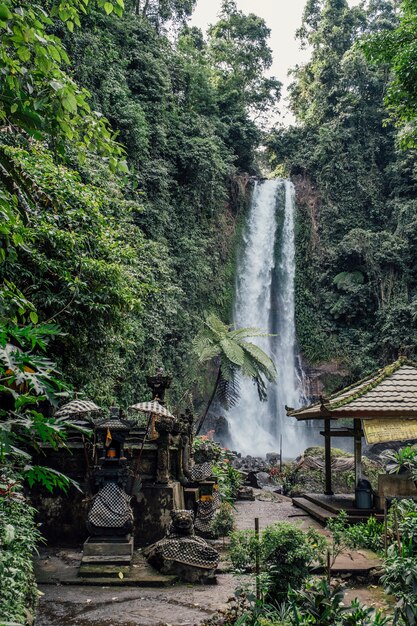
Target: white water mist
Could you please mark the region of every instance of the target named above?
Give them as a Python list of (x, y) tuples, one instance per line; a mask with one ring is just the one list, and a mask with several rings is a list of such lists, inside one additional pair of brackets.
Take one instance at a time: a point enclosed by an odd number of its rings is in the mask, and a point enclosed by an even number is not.
[(265, 403), (259, 400), (256, 387), (250, 380), (242, 379), (240, 403), (228, 413), (233, 448), (245, 454), (263, 456), (268, 452), (279, 451), (280, 434), (282, 435), (284, 456), (294, 455), (302, 449), (303, 443), (300, 439), (302, 430), (286, 416), (285, 405), (296, 407), (303, 402), (302, 384), (297, 367), (294, 304), (295, 254), (294, 231), (294, 214), (295, 196), (293, 184), (288, 180), (275, 179), (257, 183), (255, 187), (244, 237), (242, 254), (238, 262), (234, 311), (234, 324), (238, 327), (256, 327), (277, 336), (253, 339), (256, 343), (273, 357), (278, 371), (277, 383), (268, 386), (268, 399)]

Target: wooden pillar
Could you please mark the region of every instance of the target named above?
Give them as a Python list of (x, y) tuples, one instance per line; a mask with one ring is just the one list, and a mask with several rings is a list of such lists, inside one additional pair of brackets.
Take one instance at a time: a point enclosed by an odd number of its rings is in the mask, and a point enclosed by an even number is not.
[(362, 428), (360, 419), (354, 419), (354, 453), (355, 475), (355, 488), (357, 485), (359, 480), (362, 476)]
[(329, 418), (324, 419), (325, 454), (325, 495), (333, 495), (331, 479), (331, 428), (330, 426), (331, 422)]

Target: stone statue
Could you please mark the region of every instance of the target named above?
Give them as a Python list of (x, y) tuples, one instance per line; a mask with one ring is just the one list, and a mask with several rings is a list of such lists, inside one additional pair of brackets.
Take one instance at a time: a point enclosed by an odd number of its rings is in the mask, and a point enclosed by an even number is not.
[(174, 575), (181, 580), (193, 583), (198, 582), (215, 582), (215, 573), (219, 560), (219, 553), (203, 539), (194, 534), (194, 515), (192, 511), (184, 510), (173, 510), (171, 514), (171, 523), (164, 538), (144, 550), (145, 555), (149, 563), (164, 574)]

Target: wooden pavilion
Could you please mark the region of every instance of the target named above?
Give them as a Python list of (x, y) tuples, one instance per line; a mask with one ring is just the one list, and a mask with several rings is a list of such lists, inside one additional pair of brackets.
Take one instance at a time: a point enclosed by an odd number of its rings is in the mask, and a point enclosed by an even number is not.
[[(320, 433), (324, 436), (325, 452), (325, 496), (333, 496), (331, 466), (331, 437), (354, 437), (355, 486), (362, 476), (362, 439), (364, 435), (368, 444), (395, 441), (406, 441), (417, 439), (417, 364), (401, 356), (399, 360), (381, 369), (356, 383), (337, 392), (328, 398), (321, 397), (319, 402), (300, 409), (294, 409), (286, 407), (288, 416), (294, 417), (298, 420), (324, 420), (324, 430)], [(353, 422), (352, 426), (332, 427), (339, 420), (343, 420), (344, 424), (351, 418)]]

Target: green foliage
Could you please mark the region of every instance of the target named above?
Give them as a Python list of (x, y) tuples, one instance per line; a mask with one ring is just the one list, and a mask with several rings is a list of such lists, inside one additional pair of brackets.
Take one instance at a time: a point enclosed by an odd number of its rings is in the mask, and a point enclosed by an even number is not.
[(297, 590), (308, 576), (309, 567), (314, 561), (322, 559), (325, 542), (324, 538), (311, 528), (307, 533), (287, 522), (279, 522), (274, 525), (267, 527), (262, 534), (261, 549), (262, 561), (270, 576), (270, 584), (268, 592), (268, 596), (276, 602), (281, 602), (285, 599), (289, 587)]
[(224, 0), (219, 21), (209, 29), (208, 55), (214, 67), (218, 93), (218, 104), (220, 115), (228, 121), (228, 128), (226, 132), (225, 141), (238, 155), (237, 163), (240, 168), (249, 169), (253, 166), (254, 155), (253, 150), (260, 137), (258, 128), (247, 115), (248, 110), (252, 115), (263, 116), (277, 104), (280, 94), (281, 83), (273, 77), (266, 77), (265, 73), (272, 64), (272, 52), (267, 43), (270, 31), (263, 20), (252, 13), (247, 16), (238, 10), (235, 0)]
[(298, 198), (296, 300), (296, 322), (301, 347), (307, 359), (314, 363), (335, 359), (343, 369), (347, 368), (352, 380), (403, 354), (414, 355), (417, 342), (415, 320), (416, 281), (413, 260), (417, 252), (414, 237), (416, 179), (414, 152), (400, 153), (396, 147), (396, 129), (388, 122), (383, 100), (389, 79), (386, 66), (371, 64), (357, 42), (371, 34), (384, 38), (395, 32), (398, 22), (394, 2), (370, 3), (350, 7), (346, 1), (319, 0), (307, 4), (299, 37), (302, 43), (311, 47), (311, 60), (294, 70), (290, 101), (299, 125), (291, 128), (277, 128), (268, 141), (273, 168), (279, 166), (295, 178)]
[(417, 561), (415, 557), (409, 556), (400, 556), (393, 550), (385, 561), (384, 568), (384, 573), (382, 580), (386, 593), (394, 595), (397, 600), (394, 616), (394, 624), (403, 623), (409, 626), (415, 626), (417, 623)]
[(225, 502), (232, 503), (236, 500), (240, 486), (241, 486), (243, 481), (242, 474), (232, 466), (230, 457), (226, 453), (213, 467), (213, 475), (217, 478), (219, 487), (220, 496)]
[[(13, 468), (14, 473), (27, 482), (30, 488), (37, 482), (51, 492), (56, 488), (67, 489), (74, 482), (62, 474), (50, 468), (31, 464), (31, 457), (34, 452), (38, 452), (43, 443), (55, 449), (64, 445), (68, 430), (72, 428), (77, 428), (87, 432), (83, 424), (73, 421), (56, 419), (47, 412), (49, 406), (68, 394), (68, 389), (62, 384), (53, 364), (45, 355), (46, 343), (60, 331), (56, 326), (44, 324), (33, 326), (33, 324), (19, 325), (12, 321), (5, 323), (0, 320), (0, 468)], [(23, 306), (22, 299), (18, 305)]]
[(373, 63), (389, 67), (391, 75), (384, 100), (391, 117), (399, 129), (399, 142), (403, 148), (409, 149), (417, 147), (417, 137), (416, 120), (417, 116), (416, 67), (416, 60), (415, 37), (417, 16), (416, 7), (414, 0), (405, 0), (400, 3), (399, 10), (399, 22), (392, 28), (369, 36), (360, 43), (367, 56)]
[(256, 551), (258, 543), (254, 530), (243, 530), (231, 533), (230, 538), (229, 555), (234, 569), (242, 573), (254, 571)]
[[(58, 149), (63, 152), (67, 141), (71, 142), (81, 157), (93, 149), (104, 155), (116, 168), (118, 156), (123, 152), (115, 141), (107, 122), (102, 116), (90, 108), (88, 91), (77, 86), (69, 72), (61, 69), (71, 63), (60, 39), (49, 32), (53, 22), (52, 17), (58, 16), (72, 32), (74, 25), (80, 26), (80, 13), (86, 13), (88, 2), (83, 0), (61, 1), (54, 3), (50, 12), (36, 3), (11, 0), (3, 0), (0, 6), (0, 27), (2, 46), (0, 57), (0, 67), (2, 78), (0, 89), (0, 122), (5, 130), (23, 130), (38, 138), (52, 137)], [(98, 1), (107, 13), (110, 9), (122, 14), (123, 0), (114, 3)]]
[(406, 556), (417, 556), (417, 503), (412, 500), (405, 499), (394, 500), (389, 510), (388, 519), (388, 541), (391, 542), (390, 551), (392, 556), (396, 551), (398, 555)]
[(232, 506), (227, 502), (222, 502), (221, 507), (217, 510), (211, 524), (210, 528), (215, 537), (223, 537), (230, 535), (235, 528), (235, 520)]
[(18, 479), (3, 471), (0, 476), (0, 586), (2, 590), (0, 597), (0, 613), (2, 623), (10, 622), (24, 625), (33, 621), (38, 595), (33, 569), (33, 553), (40, 538), (40, 534), (34, 522), (34, 509), (30, 506), (21, 492)]
[(343, 593), (339, 586), (331, 587), (325, 579), (318, 579), (307, 582), (303, 589), (295, 592), (291, 591), (289, 595), (289, 602), (293, 617), (292, 623), (297, 626), (304, 626), (316, 624), (320, 626), (383, 626), (389, 623), (389, 618), (383, 616), (381, 612), (362, 605), (356, 600), (352, 601), (351, 606), (345, 608), (342, 603)]
[[(197, 463), (205, 461), (209, 459), (213, 464), (212, 474), (216, 477), (220, 496), (223, 502), (231, 504), (236, 500), (240, 486), (242, 485), (242, 474), (234, 468), (232, 462), (235, 455), (205, 435), (199, 437), (195, 437), (193, 443), (194, 457)], [(201, 456), (201, 460), (197, 457)]]
[(386, 468), (387, 472), (393, 474), (393, 473), (397, 474), (406, 471), (417, 474), (417, 446), (406, 446), (396, 450), (388, 450), (384, 452), (383, 457), (386, 464)]
[(346, 548), (366, 548), (379, 553), (383, 547), (383, 540), (384, 524), (378, 521), (372, 516), (365, 522), (361, 522), (350, 525), (347, 521), (347, 516), (345, 511), (341, 511), (337, 517), (329, 520), (326, 527), (331, 532), (332, 538), (331, 550), (334, 561), (338, 554)]

